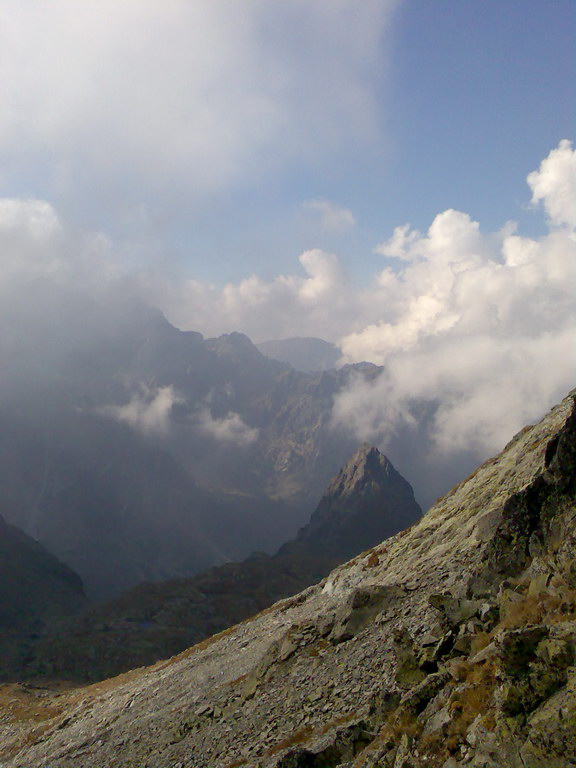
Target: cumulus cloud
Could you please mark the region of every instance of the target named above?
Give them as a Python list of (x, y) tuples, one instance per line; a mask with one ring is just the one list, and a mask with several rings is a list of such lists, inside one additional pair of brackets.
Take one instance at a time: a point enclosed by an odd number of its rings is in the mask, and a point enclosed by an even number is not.
[(376, 100), (370, 72), (382, 70), (381, 36), (397, 0), (363, 0), (361, 12), (355, 0), (312, 0), (273, 4), (266, 0), (169, 0), (161, 4), (153, 0), (53, 0), (49, 3), (5, 0), (2, 5), (0, 89), (3, 98), (0, 114), (0, 152), (7, 180), (27, 170), (55, 195), (108, 199), (156, 200), (182, 192), (203, 195), (299, 159), (303, 163), (377, 136)]
[(346, 232), (354, 228), (356, 224), (356, 220), (351, 210), (339, 206), (331, 201), (324, 199), (314, 199), (303, 202), (304, 211), (308, 211), (318, 216), (321, 227), (328, 233), (339, 234)]
[(499, 450), (512, 434), (530, 420), (536, 418), (575, 385), (576, 355), (576, 240), (572, 215), (576, 201), (576, 153), (563, 141), (528, 178), (536, 200), (542, 201), (554, 227), (546, 236), (536, 239), (520, 237), (508, 223), (500, 233), (485, 235), (468, 215), (451, 209), (437, 216), (424, 236), (405, 227), (396, 230), (390, 241), (378, 247), (385, 255), (399, 259), (398, 270), (387, 269), (379, 277), (382, 316), (359, 331), (344, 336), (340, 342), (347, 362), (367, 359), (385, 366), (385, 372), (376, 382), (356, 384), (338, 398), (334, 411), (335, 422), (353, 425), (361, 438), (392, 436), (402, 424), (410, 427), (424, 402), (431, 405), (429, 438), (435, 449), (449, 453), (471, 448), (483, 456)]
[(171, 282), (153, 275), (141, 275), (141, 290), (150, 302), (160, 306), (168, 318), (179, 327), (200, 330), (207, 335), (217, 335), (235, 330), (243, 331), (255, 341), (292, 336), (316, 335), (331, 340), (345, 333), (361, 319), (361, 296), (357, 295), (337, 256), (318, 249), (302, 252), (299, 260), (305, 275), (280, 275), (269, 281), (254, 275), (235, 283), (228, 283), (221, 288), (194, 280)]
[(557, 226), (565, 225), (572, 228), (576, 228), (576, 153), (572, 149), (572, 143), (566, 139), (541, 162), (540, 169), (529, 174), (527, 180), (533, 192), (532, 201), (535, 204), (542, 202), (552, 223)]
[(101, 414), (126, 423), (144, 434), (161, 436), (167, 433), (170, 425), (170, 419), (172, 410), (175, 405), (184, 401), (175, 392), (172, 386), (167, 386), (154, 389), (143, 387), (141, 391), (133, 395), (129, 402), (124, 405), (107, 405), (98, 409)]
[(256, 441), (258, 437), (258, 429), (250, 426), (246, 424), (238, 413), (230, 412), (221, 418), (217, 418), (213, 417), (209, 409), (207, 408), (198, 413), (197, 422), (201, 432), (212, 437), (217, 441), (232, 446), (241, 447), (245, 447), (250, 445)]

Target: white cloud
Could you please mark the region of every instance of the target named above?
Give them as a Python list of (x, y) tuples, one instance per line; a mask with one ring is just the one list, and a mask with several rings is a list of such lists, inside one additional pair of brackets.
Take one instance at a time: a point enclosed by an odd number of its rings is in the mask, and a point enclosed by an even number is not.
[(420, 233), (416, 230), (411, 230), (409, 224), (395, 227), (392, 237), (387, 241), (376, 246), (375, 252), (387, 257), (406, 259), (408, 253), (411, 253), (414, 242), (420, 237)]
[(340, 152), (357, 142), (373, 139), (378, 133), (372, 73), (383, 69), (381, 37), (397, 0), (364, 0), (361, 10), (355, 0), (311, 0), (281, 3), (262, 0), (172, 0), (84, 0), (81, 4), (72, 0), (3, 0), (0, 32), (2, 108), (0, 112), (0, 157), (4, 158), (7, 178), (13, 165), (20, 174), (26, 167), (55, 193), (107, 197), (133, 197), (139, 202), (181, 192), (204, 194), (225, 187), (253, 173), (260, 175), (297, 158), (302, 162)]
[(197, 422), (199, 427), (202, 432), (225, 444), (241, 447), (249, 446), (257, 440), (258, 436), (258, 429), (251, 427), (244, 422), (239, 414), (230, 412), (221, 418), (214, 418), (208, 408), (201, 411), (198, 415)]
[(304, 210), (312, 212), (318, 216), (322, 228), (327, 232), (333, 234), (339, 234), (344, 233), (354, 228), (356, 224), (356, 220), (351, 210), (341, 207), (330, 201), (325, 199), (314, 199), (303, 202), (303, 206)]
[(425, 235), (400, 227), (381, 251), (402, 261), (398, 271), (387, 270), (380, 275), (381, 318), (340, 339), (346, 361), (368, 360), (385, 365), (386, 374), (372, 384), (355, 384), (337, 400), (334, 414), (336, 422), (354, 425), (361, 438), (390, 435), (402, 424), (412, 424), (413, 414), (427, 402), (434, 411), (430, 436), (436, 447), (448, 453), (470, 448), (484, 455), (498, 450), (512, 434), (564, 395), (576, 382), (576, 237), (569, 227), (576, 198), (576, 155), (564, 141), (529, 178), (536, 199), (542, 200), (552, 224), (560, 226), (540, 239), (520, 238), (509, 223), (496, 235), (482, 235), (478, 224), (462, 213), (450, 210), (438, 215)]
[(572, 143), (564, 139), (542, 162), (538, 171), (534, 171), (528, 175), (527, 180), (533, 192), (532, 201), (535, 204), (542, 202), (552, 223), (557, 226), (566, 225), (576, 229), (576, 152), (572, 150)]
[(107, 405), (99, 409), (100, 413), (126, 423), (145, 434), (162, 435), (168, 431), (172, 409), (177, 404), (184, 401), (175, 393), (171, 385), (154, 389), (142, 388), (141, 392), (134, 394), (128, 403), (122, 406), (114, 405)]
[(168, 318), (179, 327), (200, 330), (207, 335), (217, 335), (239, 329), (257, 341), (296, 335), (310, 335), (310, 330), (314, 329), (314, 334), (330, 340), (346, 332), (354, 323), (360, 311), (357, 295), (335, 255), (315, 248), (300, 255), (300, 262), (305, 275), (281, 275), (269, 281), (254, 275), (237, 283), (228, 283), (222, 289), (192, 279), (179, 283), (169, 282), (150, 275), (141, 278), (143, 292), (150, 302), (160, 306)]
[(90, 287), (94, 292), (103, 285), (118, 278), (121, 274), (120, 261), (117, 251), (106, 236), (96, 232), (75, 232), (62, 221), (53, 206), (46, 201), (34, 199), (0, 198), (0, 289), (7, 290), (13, 289), (16, 283), (37, 278), (47, 278), (77, 286)]

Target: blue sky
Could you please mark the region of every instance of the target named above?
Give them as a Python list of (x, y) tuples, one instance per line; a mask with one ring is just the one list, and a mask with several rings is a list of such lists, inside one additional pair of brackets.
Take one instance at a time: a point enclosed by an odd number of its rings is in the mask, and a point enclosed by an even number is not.
[[(270, 277), (280, 271), (293, 271), (294, 255), (309, 247), (321, 247), (336, 251), (359, 281), (379, 267), (382, 259), (371, 252), (376, 243), (389, 236), (396, 225), (408, 222), (425, 230), (438, 212), (451, 207), (468, 212), (488, 231), (496, 231), (509, 219), (517, 220), (526, 234), (538, 234), (544, 230), (543, 216), (530, 208), (526, 176), (561, 139), (574, 137), (576, 122), (576, 6), (569, 0), (519, 0), (462, 2), (458, 0), (413, 0), (398, 5), (382, 44), (382, 58), (370, 73), (377, 104), (378, 138), (359, 147), (347, 148), (318, 167), (301, 166), (224, 196), (200, 226), (199, 249), (215, 252), (216, 264), (200, 265), (198, 274), (207, 279), (237, 279), (253, 271)], [(351, 210), (358, 221), (353, 231), (336, 235), (319, 230), (299, 216), (303, 199), (326, 198)], [(217, 222), (224, 216), (230, 226), (222, 230)]]
[[(573, 137), (576, 124), (576, 6), (569, 0), (476, 0), (413, 0), (398, 4), (381, 41), (379, 56), (368, 74), (376, 102), (376, 136), (364, 143), (348, 146), (310, 166), (296, 162), (294, 167), (229, 191), (204, 211), (190, 245), (190, 232), (183, 232), (182, 251), (191, 246), (194, 272), (204, 279), (235, 280), (254, 271), (270, 278), (279, 271), (292, 271), (295, 255), (312, 246), (335, 250), (360, 282), (378, 268), (382, 259), (371, 252), (375, 244), (390, 235), (394, 226), (408, 222), (425, 230), (436, 214), (450, 206), (470, 213), (488, 231), (498, 230), (509, 218), (519, 221), (526, 235), (543, 232), (543, 216), (530, 209), (526, 176), (561, 139)], [(311, 198), (325, 198), (351, 210), (358, 221), (353, 231), (337, 235), (320, 230), (301, 216), (301, 202)], [(201, 254), (209, 252), (214, 257), (204, 263)]]

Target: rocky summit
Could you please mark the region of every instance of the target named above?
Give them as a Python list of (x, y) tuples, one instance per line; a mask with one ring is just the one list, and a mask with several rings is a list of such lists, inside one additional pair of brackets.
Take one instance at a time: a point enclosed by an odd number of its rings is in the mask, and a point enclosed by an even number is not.
[(573, 393), (536, 425), (525, 428), (504, 449), (442, 499), (412, 527), (335, 569), (322, 582), (173, 658), (90, 687), (63, 692), (12, 686), (1, 691), (5, 700), (0, 735), (1, 768), (241, 768), (419, 768), (426, 765), (436, 768), (561, 768), (576, 765), (576, 600), (575, 521), (576, 411)]
[(331, 482), (307, 525), (299, 531), (296, 540), (285, 545), (280, 549), (280, 553), (308, 553), (316, 557), (330, 558), (340, 561), (348, 559), (414, 523), (421, 516), (421, 510), (415, 499), (411, 485), (396, 470), (390, 461), (376, 448), (365, 442)]

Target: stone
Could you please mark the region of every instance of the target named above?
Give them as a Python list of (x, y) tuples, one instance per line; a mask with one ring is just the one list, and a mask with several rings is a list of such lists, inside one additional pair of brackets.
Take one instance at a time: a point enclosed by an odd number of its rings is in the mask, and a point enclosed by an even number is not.
[(573, 648), (564, 640), (555, 638), (546, 638), (539, 643), (535, 651), (536, 656), (543, 660), (546, 664), (562, 668), (569, 666), (573, 662), (574, 656)]
[(505, 673), (516, 677), (526, 672), (528, 664), (535, 657), (537, 648), (540, 642), (549, 635), (549, 629), (544, 625), (536, 625), (505, 631), (499, 634), (495, 639), (500, 652), (501, 666)]
[(444, 593), (445, 594), (433, 594), (429, 596), (428, 601), (435, 608), (443, 613), (451, 628), (455, 628), (478, 614), (482, 607), (482, 603), (476, 600), (472, 600), (454, 597), (453, 595)]
[(332, 643), (337, 644), (351, 639), (362, 630), (365, 625), (386, 607), (396, 602), (405, 595), (404, 590), (397, 586), (379, 586), (375, 585), (354, 589), (344, 604), (336, 613), (334, 626), (329, 636)]

